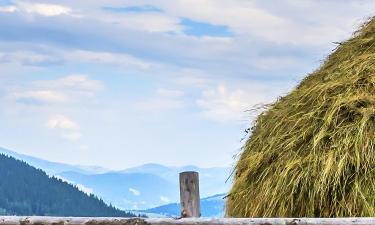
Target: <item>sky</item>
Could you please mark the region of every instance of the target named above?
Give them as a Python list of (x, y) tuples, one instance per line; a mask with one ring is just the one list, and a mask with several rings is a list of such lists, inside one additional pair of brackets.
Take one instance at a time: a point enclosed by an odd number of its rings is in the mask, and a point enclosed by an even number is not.
[(54, 161), (73, 164), (96, 165), (112, 169), (122, 169), (150, 162), (177, 166), (194, 164), (201, 167), (232, 166), (243, 144), (246, 128), (251, 127), (260, 105), (273, 102), (293, 89), (303, 77), (315, 70), (340, 42), (350, 38), (355, 30), (375, 12), (375, 0), (225, 0), (131, 0), (52, 0), (22, 1), (0, 0), (0, 146), (22, 153)]

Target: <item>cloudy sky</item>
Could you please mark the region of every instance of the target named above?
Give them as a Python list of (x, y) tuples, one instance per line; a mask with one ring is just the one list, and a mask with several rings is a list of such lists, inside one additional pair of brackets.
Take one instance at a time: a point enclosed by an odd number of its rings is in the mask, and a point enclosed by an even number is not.
[(193, 164), (206, 167), (232, 165), (234, 156), (239, 150), (245, 129), (251, 125), (254, 114), (247, 111), (258, 105), (271, 102), (290, 91), (304, 76), (317, 68), (338, 42), (345, 40), (368, 18), (375, 12), (375, 2), (371, 0), (242, 0), (89, 0), (58, 0), (18, 1), (0, 0), (0, 146), (23, 153), (55, 161), (77, 164), (90, 164), (119, 169), (150, 162), (177, 165)]

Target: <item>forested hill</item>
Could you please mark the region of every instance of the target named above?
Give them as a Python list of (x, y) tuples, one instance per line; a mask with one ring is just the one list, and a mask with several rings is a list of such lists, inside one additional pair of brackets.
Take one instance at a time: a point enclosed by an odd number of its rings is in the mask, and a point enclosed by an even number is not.
[(127, 217), (135, 215), (117, 209), (111, 206), (106, 205), (102, 200), (93, 195), (88, 195), (77, 188), (59, 179), (53, 177), (49, 177), (44, 171), (35, 168), (23, 162), (7, 156), (0, 154), (0, 214), (7, 215), (29, 215), (52, 216), (98, 216)]

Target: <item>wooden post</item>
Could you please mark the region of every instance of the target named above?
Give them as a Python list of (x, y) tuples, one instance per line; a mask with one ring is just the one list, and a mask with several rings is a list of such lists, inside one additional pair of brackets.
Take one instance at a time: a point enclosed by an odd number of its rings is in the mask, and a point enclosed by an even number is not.
[(188, 172), (183, 172), (179, 174), (180, 188), (180, 192), (181, 212), (181, 216), (182, 218), (191, 217), (200, 217), (200, 205), (199, 182), (199, 174), (196, 172), (190, 171), (186, 171)]

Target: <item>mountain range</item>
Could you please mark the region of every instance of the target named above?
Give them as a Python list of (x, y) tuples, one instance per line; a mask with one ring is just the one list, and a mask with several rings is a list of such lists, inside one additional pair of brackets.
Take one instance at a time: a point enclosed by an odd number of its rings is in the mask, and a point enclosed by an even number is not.
[(35, 157), (17, 153), (17, 152), (13, 151), (3, 148), (0, 147), (0, 153), (11, 156), (15, 158), (23, 161), (37, 168), (43, 169), (46, 173), (52, 175), (67, 171), (73, 171), (85, 174), (102, 173), (106, 172), (110, 170), (108, 170), (104, 168), (96, 166), (89, 166), (73, 165), (56, 162), (53, 162)]
[(134, 214), (119, 210), (112, 206), (108, 205), (102, 200), (92, 194), (87, 194), (79, 190), (74, 186), (57, 178), (48, 176), (44, 171), (31, 166), (24, 162), (0, 153), (0, 215), (7, 215), (30, 216), (34, 215), (43, 216), (87, 216), (100, 217), (104, 216), (109, 217), (124, 217), (135, 216)]
[[(224, 194), (218, 194), (213, 196), (202, 198), (200, 202), (201, 212), (201, 216), (204, 217), (208, 217), (212, 218), (215, 217), (219, 218), (224, 216), (224, 206), (225, 202), (224, 199), (226, 195)], [(135, 213), (140, 213), (148, 215), (160, 217), (161, 216), (178, 218), (180, 215), (180, 204), (178, 203), (172, 203), (148, 209), (147, 210), (135, 211)]]
[[(114, 171), (102, 167), (74, 165), (54, 162), (22, 154), (2, 148), (0, 148), (0, 153), (8, 155), (24, 161), (29, 164), (37, 168), (44, 170), (48, 175), (53, 176), (75, 185), (81, 190), (89, 194), (94, 194), (101, 198), (107, 203), (122, 209), (129, 210), (142, 210), (153, 209), (167, 205), (163, 209), (167, 209), (169, 205), (175, 202), (179, 202), (179, 186), (178, 177), (180, 172), (185, 171), (195, 171), (199, 172), (200, 180), (200, 190), (203, 201), (208, 196), (213, 196), (218, 194), (225, 193), (230, 189), (231, 182), (227, 180), (230, 174), (230, 168), (226, 167), (201, 168), (192, 165), (179, 167), (167, 166), (151, 163), (118, 171)], [(161, 212), (159, 209), (160, 214), (167, 215), (173, 215), (168, 211)], [(218, 205), (223, 204), (224, 200), (222, 200)], [(206, 208), (202, 207), (202, 214)]]

